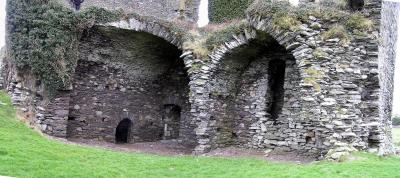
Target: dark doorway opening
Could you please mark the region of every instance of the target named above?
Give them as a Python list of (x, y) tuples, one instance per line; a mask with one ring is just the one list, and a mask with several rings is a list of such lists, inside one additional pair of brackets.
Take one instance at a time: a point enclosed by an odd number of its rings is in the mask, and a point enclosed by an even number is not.
[(130, 133), (132, 122), (131, 120), (126, 118), (127, 119), (123, 119), (118, 125), (116, 129), (116, 133), (115, 138), (116, 143), (128, 143)]
[(268, 90), (269, 96), (267, 112), (271, 115), (271, 118), (274, 122), (275, 125), (277, 120), (282, 110), (284, 102), (284, 88), (285, 76), (286, 62), (283, 60), (271, 60), (269, 63), (269, 81)]
[(181, 118), (181, 107), (171, 104), (167, 104), (169, 105), (164, 105), (163, 124), (163, 140), (176, 139), (179, 137), (180, 124)]

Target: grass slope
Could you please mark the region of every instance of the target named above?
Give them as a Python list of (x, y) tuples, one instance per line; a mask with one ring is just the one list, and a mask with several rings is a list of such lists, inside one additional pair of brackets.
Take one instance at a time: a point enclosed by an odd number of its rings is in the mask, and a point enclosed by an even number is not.
[(381, 158), (376, 156), (361, 153), (357, 154), (358, 160), (341, 163), (334, 163), (324, 162), (316, 164), (306, 165), (283, 164), (269, 163), (262, 160), (252, 159), (232, 159), (197, 157), (186, 156), (182, 157), (167, 157), (139, 154), (123, 153), (99, 149), (64, 144), (56, 141), (48, 140), (15, 119), (15, 111), (10, 104), (10, 98), (2, 92), (0, 94), (0, 102), (7, 105), (0, 104), (0, 175), (20, 177), (130, 177), (242, 177), (362, 177), (400, 177), (400, 173), (398, 170), (400, 163), (400, 158), (392, 157)]

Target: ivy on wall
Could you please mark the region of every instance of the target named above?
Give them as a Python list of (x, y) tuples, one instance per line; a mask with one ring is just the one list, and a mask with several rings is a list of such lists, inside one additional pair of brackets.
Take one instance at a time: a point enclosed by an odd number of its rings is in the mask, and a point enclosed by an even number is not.
[(78, 45), (80, 37), (84, 29), (88, 28), (96, 22), (105, 22), (117, 19), (121, 15), (115, 12), (110, 12), (102, 9), (92, 8), (82, 12), (77, 13), (54, 2), (41, 0), (14, 0), (8, 1), (7, 8), (7, 19), (8, 45), (9, 53), (19, 71), (24, 71), (29, 70), (42, 81), (50, 96), (54, 95), (58, 91), (69, 87), (71, 76), (75, 68), (78, 57)]
[(239, 19), (244, 17), (245, 16), (245, 12), (247, 8), (254, 0), (210, 0), (209, 5), (209, 15), (210, 21), (215, 23), (219, 23), (234, 19)]

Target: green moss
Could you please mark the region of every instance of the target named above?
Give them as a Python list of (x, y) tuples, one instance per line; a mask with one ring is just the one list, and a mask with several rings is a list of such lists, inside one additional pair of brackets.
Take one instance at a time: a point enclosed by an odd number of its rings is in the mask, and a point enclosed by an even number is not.
[(245, 12), (247, 8), (254, 0), (210, 0), (209, 5), (210, 21), (216, 23), (224, 22), (227, 21), (235, 19), (240, 19), (245, 17)]
[(309, 76), (305, 77), (304, 82), (308, 84), (310, 84), (314, 87), (315, 91), (319, 92), (321, 91), (321, 87), (317, 80), (322, 78), (324, 77), (324, 73), (322, 71), (309, 67), (311, 68), (306, 69), (305, 72), (305, 73)]
[(329, 55), (320, 48), (316, 48), (313, 52), (313, 56), (318, 59), (324, 59)]
[(304, 71), (311, 77), (318, 78), (322, 78), (324, 75), (325, 74), (321, 71), (313, 68), (309, 68)]
[(318, 92), (321, 92), (321, 88), (320, 84), (316, 81), (317, 79), (313, 77), (308, 77), (304, 79), (304, 82), (313, 86), (314, 90)]
[(191, 72), (195, 72), (200, 70), (202, 66), (202, 64), (198, 63), (195, 64), (194, 63), (188, 71), (190, 73)]

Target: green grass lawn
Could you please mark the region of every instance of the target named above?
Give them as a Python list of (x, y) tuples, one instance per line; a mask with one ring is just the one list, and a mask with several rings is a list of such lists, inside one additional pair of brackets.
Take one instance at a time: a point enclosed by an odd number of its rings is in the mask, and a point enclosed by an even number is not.
[(320, 177), (369, 177), (373, 178), (392, 177), (400, 177), (400, 158), (394, 157), (387, 157), (383, 158), (363, 153), (356, 154), (358, 160), (341, 163), (333, 163), (325, 162), (308, 165), (283, 164), (271, 163), (256, 159), (239, 159), (195, 157), (190, 156), (178, 157), (170, 157), (139, 154), (125, 153), (65, 144), (45, 138), (16, 120), (14, 110), (10, 105), (9, 97), (0, 92), (0, 101), (6, 105), (0, 104), (0, 175), (6, 176), (25, 177), (97, 177), (178, 177), (246, 177), (305, 177), (309, 178)]

